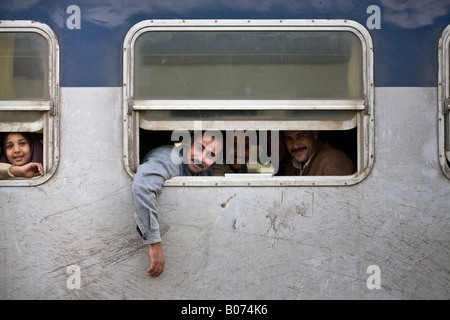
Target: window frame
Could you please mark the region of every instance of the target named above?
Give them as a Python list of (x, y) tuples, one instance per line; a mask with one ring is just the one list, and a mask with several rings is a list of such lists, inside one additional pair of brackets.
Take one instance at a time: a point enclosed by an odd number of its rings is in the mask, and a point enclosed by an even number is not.
[(60, 51), (57, 36), (48, 25), (42, 23), (29, 20), (0, 20), (0, 32), (11, 32), (36, 33), (44, 37), (48, 46), (48, 99), (40, 100), (22, 99), (24, 100), (0, 100), (0, 111), (18, 111), (23, 112), (34, 111), (43, 112), (39, 121), (29, 122), (14, 121), (0, 123), (0, 132), (7, 132), (13, 131), (18, 132), (34, 132), (38, 130), (42, 130), (43, 140), (43, 162), (44, 176), (33, 178), (13, 178), (4, 180), (0, 180), (0, 186), (34, 186), (42, 184), (51, 178), (55, 172), (57, 168), (59, 160), (59, 112), (60, 94), (59, 90), (60, 86)]
[[(211, 110), (281, 110), (338, 110), (355, 111), (356, 117), (358, 160), (356, 164), (358, 172), (349, 176), (273, 176), (267, 179), (265, 175), (258, 174), (232, 177), (175, 177), (166, 181), (164, 185), (177, 186), (281, 186), (354, 185), (363, 180), (370, 173), (374, 160), (374, 116), (373, 47), (370, 34), (361, 24), (350, 20), (145, 20), (136, 24), (128, 31), (123, 44), (123, 84), (122, 88), (123, 120), (123, 158), (125, 169), (132, 178), (139, 163), (139, 133), (140, 123), (139, 112), (149, 110), (200, 110), (206, 106)], [(133, 100), (134, 78), (134, 45), (137, 38), (145, 32), (158, 31), (212, 31), (210, 30), (237, 31), (291, 31), (350, 31), (358, 37), (361, 43), (362, 55), (363, 91), (364, 99), (360, 100), (349, 99), (287, 100), (156, 100)], [(230, 130), (238, 129), (230, 126)]]
[(438, 92), (438, 148), (439, 162), (442, 170), (445, 176), (450, 179), (450, 169), (447, 161), (450, 161), (450, 113), (449, 109), (450, 101), (450, 24), (443, 31), (438, 44)]

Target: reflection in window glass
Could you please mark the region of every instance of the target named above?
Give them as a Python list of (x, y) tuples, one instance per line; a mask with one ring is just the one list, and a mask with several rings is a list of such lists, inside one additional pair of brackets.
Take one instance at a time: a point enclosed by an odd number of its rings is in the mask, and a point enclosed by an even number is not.
[(343, 31), (334, 32), (314, 31), (206, 31), (201, 32), (189, 31), (157, 32), (145, 32), (135, 42), (135, 90), (134, 95), (136, 99), (299, 99), (363, 99), (362, 52), (360, 40), (354, 33)]
[(26, 33), (16, 32), (5, 32), (0, 34), (0, 99), (5, 100), (41, 100), (48, 99), (49, 94), (48, 73), (48, 51), (47, 42), (45, 38), (39, 34), (30, 32)]

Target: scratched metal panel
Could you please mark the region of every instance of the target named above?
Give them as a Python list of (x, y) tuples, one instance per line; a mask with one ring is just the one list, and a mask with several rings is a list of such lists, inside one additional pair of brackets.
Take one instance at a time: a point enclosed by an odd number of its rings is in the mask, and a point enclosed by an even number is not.
[[(124, 168), (122, 160), (121, 114), (121, 88), (61, 88), (61, 159), (57, 172), (47, 183), (33, 187), (4, 187), (0, 189), (0, 299), (342, 299), (449, 299), (449, 225), (450, 183), (441, 171), (437, 158), (436, 88), (376, 88), (375, 166), (369, 176), (359, 184), (346, 187), (223, 187), (166, 187), (158, 199), (166, 262), (165, 272), (157, 279), (148, 278), (145, 271), (149, 264), (147, 246), (142, 244), (135, 230), (130, 190), (131, 180)], [(366, 282), (370, 275), (366, 269), (372, 265), (380, 266), (381, 273), (381, 289), (368, 289)], [(71, 265), (80, 269), (80, 289), (70, 286), (71, 273), (66, 272)]]

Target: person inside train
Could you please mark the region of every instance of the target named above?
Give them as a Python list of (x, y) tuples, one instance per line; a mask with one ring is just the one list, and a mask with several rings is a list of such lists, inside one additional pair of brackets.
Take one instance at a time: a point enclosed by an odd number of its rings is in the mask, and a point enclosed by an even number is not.
[(243, 131), (233, 131), (232, 133), (228, 132), (222, 135), (225, 137), (224, 142), (223, 163), (215, 162), (211, 167), (214, 176), (223, 176), (229, 173), (248, 173), (247, 161), (249, 161), (250, 149), (250, 139), (248, 135)]
[[(272, 142), (272, 131), (268, 130), (267, 133), (267, 143), (260, 143), (259, 148), (263, 148), (262, 149), (261, 153), (265, 154), (271, 158), (271, 161), (277, 161), (272, 165), (278, 169), (274, 173), (275, 176), (280, 176), (284, 175), (286, 166), (291, 157), (288, 151), (287, 153), (286, 146), (284, 140), (284, 132), (282, 131), (275, 132), (274, 138), (278, 137), (278, 143), (275, 141)], [(274, 155), (273, 152), (278, 152), (278, 156)]]
[(324, 176), (351, 175), (357, 170), (350, 158), (341, 150), (334, 147), (328, 142), (320, 138), (318, 131), (285, 131), (284, 136), (287, 149), (291, 156), (290, 161), (286, 164), (285, 175), (316, 176)]
[(158, 147), (150, 151), (144, 158), (142, 162), (138, 167), (132, 183), (132, 194), (135, 211), (134, 215), (137, 226), (137, 230), (141, 237), (144, 243), (149, 245), (150, 266), (146, 273), (151, 277), (157, 277), (164, 271), (165, 263), (165, 258), (161, 244), (161, 238), (158, 221), (158, 211), (156, 207), (156, 196), (161, 192), (165, 180), (177, 176), (213, 176), (210, 168), (213, 163), (222, 156), (223, 141), (221, 132), (211, 134), (211, 133), (200, 131), (183, 137), (183, 142), (179, 145), (166, 145)]
[(10, 132), (3, 135), (0, 156), (0, 175), (1, 179), (5, 179), (17, 177), (31, 178), (43, 175), (43, 146), (36, 134), (27, 132)]

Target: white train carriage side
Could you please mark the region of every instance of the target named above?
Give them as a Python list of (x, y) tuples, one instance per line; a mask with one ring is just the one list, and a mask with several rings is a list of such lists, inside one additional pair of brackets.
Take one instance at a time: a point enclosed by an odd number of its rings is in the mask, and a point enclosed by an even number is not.
[[(43, 142), (43, 177), (0, 179), (0, 299), (65, 299), (248, 300), (355, 299), (449, 299), (450, 146), (449, 140), (450, 62), (450, 4), (446, 1), (338, 1), (275, 0), (271, 1), (169, 1), (165, 0), (105, 1), (0, 1), (0, 132), (34, 132)], [(261, 150), (266, 144), (266, 131), (275, 139), (285, 130), (317, 130), (355, 163), (355, 173), (343, 176), (289, 176), (278, 170), (280, 159), (275, 153), (248, 163), (249, 173), (208, 177), (175, 177), (167, 180), (157, 199), (158, 217), (166, 263), (164, 273), (155, 279), (145, 274), (150, 262), (147, 248), (136, 230), (131, 185), (139, 163), (148, 151), (160, 145), (174, 143), (173, 133), (191, 130), (254, 133)]]

